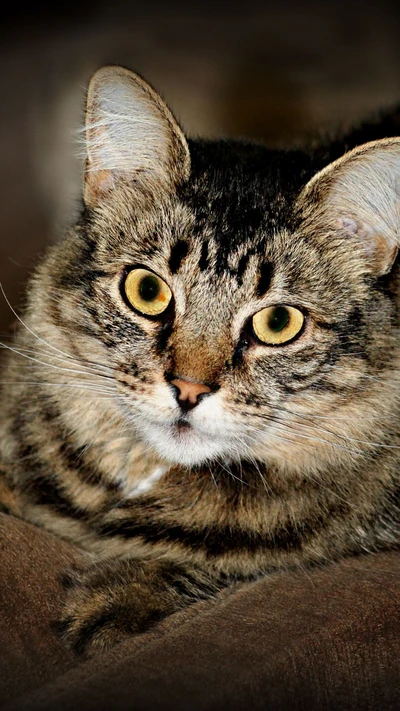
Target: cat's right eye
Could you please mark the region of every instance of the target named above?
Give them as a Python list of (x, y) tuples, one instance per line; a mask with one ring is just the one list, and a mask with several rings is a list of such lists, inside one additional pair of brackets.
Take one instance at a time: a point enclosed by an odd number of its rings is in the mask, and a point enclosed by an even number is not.
[(172, 292), (166, 283), (158, 276), (152, 272), (143, 268), (136, 268), (128, 272), (123, 285), (124, 294), (127, 300), (132, 307), (145, 316), (154, 317), (160, 316), (166, 310), (172, 299)]

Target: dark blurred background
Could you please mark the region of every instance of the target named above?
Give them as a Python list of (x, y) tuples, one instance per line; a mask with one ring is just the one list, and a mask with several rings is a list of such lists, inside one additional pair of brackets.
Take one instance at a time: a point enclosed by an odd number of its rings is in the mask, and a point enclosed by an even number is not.
[[(0, 50), (0, 158), (0, 279), (13, 305), (19, 305), (27, 273), (37, 261), (37, 255), (50, 241), (58, 238), (64, 225), (72, 220), (79, 206), (81, 167), (75, 133), (82, 122), (85, 86), (92, 72), (104, 63), (121, 63), (144, 75), (165, 98), (189, 134), (212, 136), (245, 136), (263, 140), (270, 144), (297, 143), (320, 130), (334, 131), (339, 125), (348, 125), (373, 112), (400, 101), (400, 2), (357, 2), (350, 0), (279, 0), (222, 4), (163, 2), (112, 2), (99, 1), (46, 7), (38, 5), (9, 7), (7, 16), (3, 17)], [(12, 316), (0, 299), (0, 331), (6, 328)]]

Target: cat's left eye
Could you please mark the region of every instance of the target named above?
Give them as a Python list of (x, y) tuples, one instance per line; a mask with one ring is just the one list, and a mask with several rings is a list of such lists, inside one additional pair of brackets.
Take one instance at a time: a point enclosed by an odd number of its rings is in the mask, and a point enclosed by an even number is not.
[(301, 332), (304, 322), (304, 315), (300, 310), (294, 307), (283, 305), (277, 305), (265, 308), (254, 315), (252, 322), (253, 328), (256, 335), (261, 342), (270, 345), (282, 345), (294, 339)]
[(123, 287), (126, 298), (131, 306), (145, 316), (156, 317), (165, 312), (172, 299), (172, 293), (169, 287), (162, 279), (152, 272), (143, 268), (132, 269), (127, 275)]

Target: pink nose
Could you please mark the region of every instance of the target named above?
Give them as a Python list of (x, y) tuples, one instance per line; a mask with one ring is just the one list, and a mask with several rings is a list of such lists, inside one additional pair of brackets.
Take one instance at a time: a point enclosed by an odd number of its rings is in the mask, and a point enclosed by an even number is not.
[(170, 381), (171, 385), (175, 386), (178, 390), (178, 400), (183, 406), (184, 402), (188, 406), (195, 406), (198, 402), (200, 395), (212, 392), (210, 386), (208, 386), (201, 383), (191, 382), (178, 378)]

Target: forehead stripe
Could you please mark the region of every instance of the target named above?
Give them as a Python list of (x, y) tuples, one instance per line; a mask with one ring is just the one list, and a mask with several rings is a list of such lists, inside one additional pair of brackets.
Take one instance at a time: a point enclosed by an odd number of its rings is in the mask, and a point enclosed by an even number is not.
[(259, 274), (259, 278), (256, 291), (259, 297), (263, 296), (270, 286), (272, 278), (273, 272), (273, 266), (268, 262), (264, 262), (260, 267)]
[(239, 261), (237, 272), (237, 277), (239, 284), (241, 284), (243, 279), (243, 277), (248, 265), (250, 255), (247, 253), (242, 256)]
[(184, 240), (178, 240), (173, 246), (171, 250), (169, 261), (169, 267), (172, 274), (174, 274), (178, 271), (181, 266), (182, 262), (188, 254), (189, 248), (188, 243)]
[(201, 253), (199, 263), (199, 267), (200, 271), (204, 271), (209, 267), (208, 248), (208, 241), (203, 241), (201, 249)]

